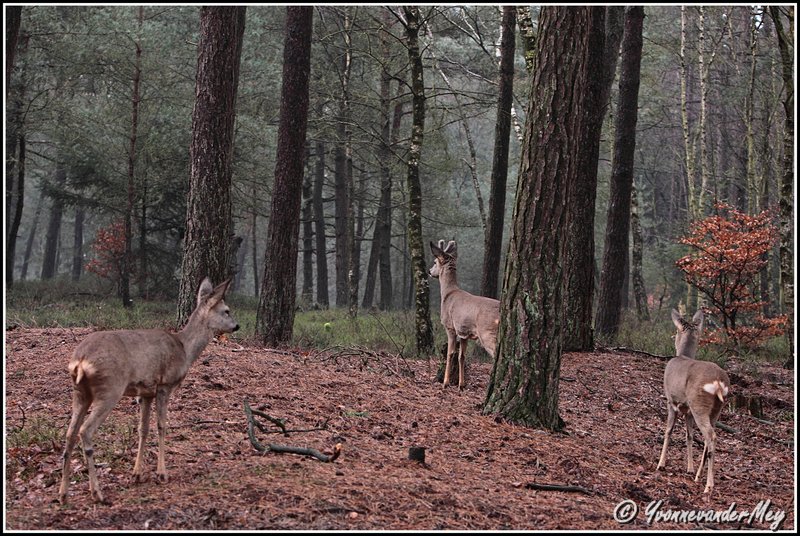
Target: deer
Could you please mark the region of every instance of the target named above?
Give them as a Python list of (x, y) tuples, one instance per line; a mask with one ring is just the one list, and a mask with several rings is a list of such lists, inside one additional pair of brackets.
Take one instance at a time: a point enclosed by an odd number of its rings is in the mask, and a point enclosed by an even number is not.
[(498, 328), (500, 320), (499, 300), (471, 294), (459, 288), (456, 273), (457, 245), (455, 241), (450, 241), (445, 247), (444, 240), (440, 240), (438, 246), (431, 241), (430, 246), (435, 261), (429, 272), (430, 276), (439, 279), (441, 299), (441, 322), (446, 330), (448, 342), (445, 373), (442, 387), (448, 387), (450, 380), (450, 369), (452, 356), (458, 344), (459, 389), (463, 390), (465, 383), (465, 352), (469, 338), (477, 341), (494, 359), (495, 354)]
[(90, 334), (76, 347), (68, 364), (73, 387), (72, 414), (66, 434), (59, 502), (66, 503), (71, 471), (71, 453), (80, 437), (88, 471), (90, 492), (96, 503), (107, 503), (97, 479), (94, 457), (93, 440), (94, 434), (123, 396), (137, 396), (141, 404), (138, 434), (138, 451), (132, 475), (136, 483), (144, 480), (144, 455), (152, 404), (156, 402), (158, 437), (157, 476), (163, 483), (168, 481), (165, 459), (165, 438), (167, 430), (167, 405), (171, 394), (180, 386), (192, 364), (215, 336), (236, 331), (239, 327), (224, 300), (230, 279), (215, 287), (206, 277), (199, 287), (196, 306), (183, 329), (176, 333), (155, 329), (99, 331)]
[(714, 459), (716, 439), (714, 425), (725, 403), (731, 384), (727, 373), (720, 367), (714, 363), (695, 359), (699, 341), (703, 328), (704, 318), (702, 309), (697, 311), (690, 322), (683, 319), (679, 312), (673, 309), (671, 313), (672, 320), (677, 330), (675, 337), (676, 356), (668, 361), (664, 374), (664, 387), (668, 411), (664, 441), (657, 470), (665, 468), (667, 451), (670, 435), (674, 426), (676, 414), (679, 410), (686, 418), (687, 473), (694, 473), (692, 449), (694, 423), (698, 426), (704, 438), (704, 448), (694, 480), (698, 481), (707, 459), (707, 476), (704, 494), (711, 494), (714, 486)]

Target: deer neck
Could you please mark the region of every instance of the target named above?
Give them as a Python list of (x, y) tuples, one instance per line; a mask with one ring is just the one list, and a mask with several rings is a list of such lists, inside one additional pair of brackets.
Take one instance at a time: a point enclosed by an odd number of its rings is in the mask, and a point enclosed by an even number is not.
[(209, 329), (197, 309), (192, 314), (183, 329), (176, 336), (182, 343), (187, 361), (190, 366), (198, 357), (214, 336), (213, 330)]
[(439, 278), (440, 282), (440, 292), (442, 301), (444, 301), (447, 295), (453, 291), (459, 289), (458, 282), (457, 284), (456, 268), (450, 265), (445, 267), (440, 274)]

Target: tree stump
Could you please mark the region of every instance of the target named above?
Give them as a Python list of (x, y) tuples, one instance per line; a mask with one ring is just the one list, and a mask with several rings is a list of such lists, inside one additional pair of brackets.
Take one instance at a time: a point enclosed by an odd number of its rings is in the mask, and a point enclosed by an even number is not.
[(417, 461), (423, 464), (425, 463), (425, 447), (410, 447), (408, 455), (409, 460)]
[(747, 410), (751, 416), (759, 419), (763, 419), (763, 410), (761, 397), (757, 396), (753, 397), (740, 394), (735, 394), (734, 399), (734, 408), (743, 408)]

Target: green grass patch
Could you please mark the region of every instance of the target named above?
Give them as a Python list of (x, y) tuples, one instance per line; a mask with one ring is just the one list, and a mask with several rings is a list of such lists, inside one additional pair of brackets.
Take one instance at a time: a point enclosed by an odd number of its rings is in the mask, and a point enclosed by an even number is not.
[[(124, 308), (119, 297), (97, 283), (76, 283), (66, 280), (57, 281), (16, 283), (8, 292), (6, 298), (6, 329), (12, 326), (27, 328), (48, 327), (94, 327), (105, 330), (158, 328), (173, 329), (176, 315), (176, 301), (147, 301), (134, 298), (134, 307)], [(374, 350), (411, 356), (415, 350), (414, 311), (396, 311), (382, 312), (360, 310), (355, 320), (343, 309), (297, 311), (295, 315), (293, 345), (298, 347), (322, 349), (326, 348), (362, 346)], [(251, 339), (255, 334), (258, 298), (231, 293), (226, 299), (241, 329), (234, 335), (234, 339)], [(434, 319), (434, 329), (438, 339), (445, 340), (439, 322)]]

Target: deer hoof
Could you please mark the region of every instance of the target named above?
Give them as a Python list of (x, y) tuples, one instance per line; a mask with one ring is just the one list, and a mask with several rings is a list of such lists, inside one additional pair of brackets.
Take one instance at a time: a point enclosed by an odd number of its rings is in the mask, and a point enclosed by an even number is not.
[(133, 475), (133, 480), (136, 484), (148, 482), (150, 478), (146, 475), (142, 473), (138, 473)]
[(166, 473), (160, 473), (159, 475), (158, 473), (158, 478), (159, 482), (164, 483), (168, 483), (169, 479), (168, 474)]
[(107, 505), (111, 505), (111, 501), (104, 497), (102, 493), (98, 491), (94, 491), (93, 490), (92, 495), (96, 503)]

